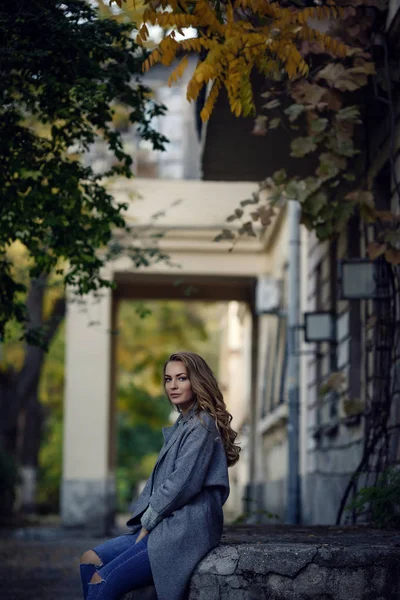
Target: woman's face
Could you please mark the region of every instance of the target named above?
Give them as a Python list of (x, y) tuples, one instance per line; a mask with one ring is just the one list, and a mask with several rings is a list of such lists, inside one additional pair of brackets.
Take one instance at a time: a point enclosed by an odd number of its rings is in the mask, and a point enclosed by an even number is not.
[(175, 405), (180, 407), (183, 412), (190, 408), (193, 402), (193, 393), (191, 385), (185, 365), (179, 361), (172, 361), (167, 364), (164, 382), (166, 392), (171, 402)]

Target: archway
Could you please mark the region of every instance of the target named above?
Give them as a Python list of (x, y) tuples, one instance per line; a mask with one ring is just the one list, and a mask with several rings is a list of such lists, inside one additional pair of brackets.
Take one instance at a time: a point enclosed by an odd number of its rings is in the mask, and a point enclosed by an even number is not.
[[(258, 320), (254, 310), (256, 282), (259, 276), (268, 272), (268, 255), (263, 241), (250, 239), (237, 245), (234, 252), (229, 252), (229, 244), (212, 242), (216, 234), (223, 226), (228, 208), (247, 195), (253, 186), (249, 184), (197, 182), (179, 182), (179, 190), (172, 185), (163, 187), (162, 204), (167, 207), (176, 204), (176, 195), (184, 193), (188, 199), (186, 209), (176, 225), (177, 217), (170, 213), (157, 227), (165, 227), (166, 235), (162, 242), (174, 266), (157, 265), (144, 269), (134, 270), (128, 257), (122, 257), (108, 266), (106, 276), (117, 283), (115, 291), (105, 290), (96, 298), (91, 297), (69, 303), (66, 330), (66, 372), (63, 471), (61, 506), (63, 524), (67, 526), (85, 526), (92, 530), (105, 531), (113, 520), (115, 500), (114, 469), (115, 443), (114, 427), (115, 369), (115, 325), (118, 303), (122, 298), (141, 299), (188, 299), (221, 301), (234, 300), (247, 303), (252, 315), (251, 369), (249, 401), (255, 403), (257, 396)], [(157, 207), (157, 194), (160, 190), (160, 181), (140, 181), (142, 196), (154, 200), (154, 206), (143, 205), (142, 219), (138, 218), (138, 227), (145, 227), (150, 220), (149, 211)], [(248, 411), (252, 416), (251, 430), (255, 432), (255, 406), (250, 406)], [(249, 477), (254, 471), (254, 447), (250, 452)], [(200, 199), (206, 197), (211, 212), (207, 212)], [(135, 204), (136, 215), (140, 214), (140, 205)], [(256, 436), (249, 432), (253, 445)]]

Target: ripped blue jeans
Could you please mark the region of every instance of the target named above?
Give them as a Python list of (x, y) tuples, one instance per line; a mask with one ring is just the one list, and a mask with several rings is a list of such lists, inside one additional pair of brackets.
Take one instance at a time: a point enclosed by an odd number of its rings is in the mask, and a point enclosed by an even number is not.
[[(104, 543), (91, 548), (100, 558), (102, 565), (98, 566), (91, 564), (80, 564), (84, 600), (117, 600), (122, 596), (130, 591), (153, 583), (153, 579), (147, 550), (148, 534), (135, 545), (140, 529), (137, 533), (124, 535), (113, 538)], [(100, 583), (90, 583), (91, 577), (97, 572), (102, 579)]]

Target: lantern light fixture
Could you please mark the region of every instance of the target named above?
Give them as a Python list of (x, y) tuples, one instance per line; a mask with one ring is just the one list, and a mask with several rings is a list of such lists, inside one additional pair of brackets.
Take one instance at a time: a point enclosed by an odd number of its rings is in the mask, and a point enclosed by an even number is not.
[(304, 318), (304, 341), (308, 343), (321, 342), (328, 342), (332, 343), (336, 342), (336, 313), (329, 311), (318, 311), (314, 312), (306, 312), (303, 314)]
[(344, 300), (373, 300), (386, 299), (388, 295), (387, 289), (378, 286), (378, 263), (369, 259), (357, 258), (339, 260), (339, 270), (340, 298)]

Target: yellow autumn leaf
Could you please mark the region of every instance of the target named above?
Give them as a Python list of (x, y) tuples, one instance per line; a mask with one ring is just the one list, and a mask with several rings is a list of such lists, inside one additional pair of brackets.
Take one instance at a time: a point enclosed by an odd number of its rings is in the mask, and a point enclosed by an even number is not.
[[(148, 70), (158, 63), (168, 66), (184, 52), (195, 52), (200, 55), (199, 63), (187, 87), (187, 99), (195, 100), (203, 87), (216, 78), (226, 89), (231, 110), (236, 116), (254, 113), (253, 91), (249, 82), (251, 72), (255, 69), (269, 77), (278, 76), (283, 65), (290, 80), (308, 75), (309, 67), (297, 48), (302, 41), (317, 42), (332, 53), (342, 57), (346, 50), (345, 45), (315, 28), (312, 21), (316, 19), (334, 19), (341, 11), (335, 5), (300, 8), (283, 6), (263, 0), (229, 0), (221, 5), (218, 12), (215, 6), (206, 0), (158, 0), (154, 2), (149, 0), (128, 0), (133, 3), (132, 7), (144, 7), (139, 24), (138, 44), (149, 44), (148, 23), (161, 26), (166, 34), (155, 50), (144, 63), (144, 70)], [(362, 86), (367, 73), (352, 71), (335, 81), (335, 74), (325, 73), (328, 85), (339, 85), (348, 89)], [(170, 84), (181, 78), (188, 62), (185, 58), (169, 77)], [(182, 33), (186, 27), (192, 27), (198, 31), (196, 38), (176, 40), (176, 32)], [(208, 106), (203, 109), (200, 117), (207, 121), (215, 104), (212, 95)], [(128, 7), (127, 1), (119, 0), (124, 7)]]

